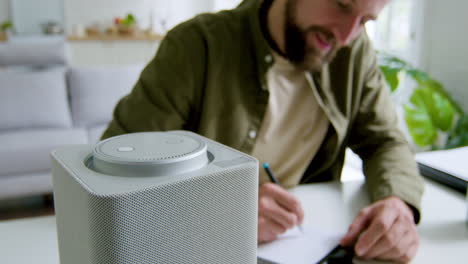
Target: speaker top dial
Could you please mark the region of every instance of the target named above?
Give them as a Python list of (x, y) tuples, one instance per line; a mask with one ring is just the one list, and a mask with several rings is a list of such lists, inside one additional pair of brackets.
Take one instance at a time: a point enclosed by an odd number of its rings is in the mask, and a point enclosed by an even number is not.
[(179, 134), (171, 132), (146, 132), (144, 133), (133, 133), (110, 138), (99, 143), (95, 147), (93, 153), (93, 158), (94, 168), (100, 172), (112, 175), (127, 176), (132, 175), (153, 176), (173, 174), (177, 174), (201, 168), (208, 163), (207, 144), (199, 137)]

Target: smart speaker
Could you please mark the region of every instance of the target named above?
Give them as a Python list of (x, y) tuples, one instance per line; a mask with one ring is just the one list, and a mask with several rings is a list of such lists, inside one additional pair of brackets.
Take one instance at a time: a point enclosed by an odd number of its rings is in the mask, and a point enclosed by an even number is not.
[(63, 147), (52, 152), (52, 170), (60, 261), (64, 264), (80, 264), (97, 263), (101, 264), (162, 263), (218, 264), (233, 263), (245, 264), (256, 263), (257, 227), (258, 162), (255, 158), (193, 133), (184, 131), (170, 131), (127, 134), (102, 141), (96, 145), (78, 145)]

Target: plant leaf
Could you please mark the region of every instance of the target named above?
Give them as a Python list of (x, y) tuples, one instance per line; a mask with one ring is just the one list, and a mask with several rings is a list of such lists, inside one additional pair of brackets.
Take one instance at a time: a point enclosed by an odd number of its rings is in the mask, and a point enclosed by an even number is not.
[[(399, 84), (399, 74), (402, 73), (406, 74), (415, 81), (418, 85), (410, 98), (410, 103), (404, 106), (405, 114), (405, 119), (410, 133), (415, 143), (420, 146), (426, 146), (430, 145), (434, 148), (434, 144), (438, 137), (438, 133), (442, 131), (448, 132), (449, 138), (446, 145), (451, 147), (465, 145), (468, 143), (468, 116), (465, 115), (463, 110), (451, 96), (447, 93), (442, 84), (435, 80), (427, 73), (414, 67), (405, 61), (387, 53), (383, 52), (378, 52), (379, 65), (391, 90), (395, 91)], [(463, 117), (459, 120), (455, 130), (454, 121), (459, 116)]]
[(396, 90), (397, 89), (399, 85), (399, 81), (398, 74), (401, 70), (402, 69), (395, 68), (388, 66), (382, 65), (384, 66), (380, 66), (380, 68), (382, 71), (386, 80), (386, 81), (390, 88), (392, 92)]
[[(434, 144), (437, 138), (437, 131), (432, 122), (429, 114), (423, 103), (419, 105), (421, 106), (414, 108), (407, 105), (404, 106), (405, 114), (405, 120), (409, 131), (413, 139), (416, 144), (422, 147)], [(422, 99), (418, 98), (417, 99), (418, 95), (413, 95), (414, 101), (422, 101)]]
[(468, 115), (464, 115), (458, 120), (457, 124), (451, 134), (447, 143), (446, 148), (454, 148), (459, 147), (468, 146)]
[[(413, 96), (411, 102), (421, 108), (423, 104), (429, 114), (429, 115), (434, 126), (439, 129), (443, 131), (447, 131), (452, 128), (455, 116), (455, 109), (449, 100), (445, 97), (437, 92), (433, 87), (426, 84), (425, 86), (421, 86), (416, 89), (413, 94), (417, 96), (413, 100)], [(417, 98), (419, 101), (412, 101)]]
[(459, 119), (455, 128), (454, 131), (457, 134), (462, 134), (468, 132), (468, 115), (465, 114)]
[(462, 147), (468, 146), (468, 133), (464, 133), (466, 134), (459, 135), (449, 139), (445, 147), (447, 149)]
[(4, 22), (0, 25), (1, 31), (5, 31), (9, 29), (13, 28), (13, 25), (11, 21), (6, 21)]
[(436, 80), (430, 79), (428, 83), (428, 84), (440, 94), (446, 98), (452, 105), (455, 109), (458, 114), (462, 114), (464, 113), (463, 109), (459, 106), (447, 92), (444, 88), (442, 84)]
[(432, 102), (434, 103), (429, 106), (431, 117), (436, 127), (443, 131), (448, 131), (452, 128), (455, 115), (455, 109), (447, 98), (443, 97), (438, 92), (432, 92)]
[(412, 78), (419, 84), (422, 85), (426, 83), (431, 79), (428, 75), (428, 74), (422, 71), (418, 70), (414, 68), (411, 68), (406, 70), (406, 73)]

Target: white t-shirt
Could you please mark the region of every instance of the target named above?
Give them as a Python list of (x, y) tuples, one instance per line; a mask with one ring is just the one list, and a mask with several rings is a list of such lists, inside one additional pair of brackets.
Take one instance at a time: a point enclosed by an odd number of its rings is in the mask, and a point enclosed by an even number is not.
[(262, 165), (265, 161), (269, 164), (284, 188), (291, 188), (298, 184), (304, 172), (321, 145), (329, 126), (329, 122), (314, 96), (311, 84), (306, 77), (307, 72), (299, 70), (288, 61), (275, 53), (275, 62), (267, 73), (268, 88), (270, 95), (266, 113), (253, 149), (252, 155), (260, 161), (259, 169), (260, 173), (259, 183), (262, 184), (270, 181)]

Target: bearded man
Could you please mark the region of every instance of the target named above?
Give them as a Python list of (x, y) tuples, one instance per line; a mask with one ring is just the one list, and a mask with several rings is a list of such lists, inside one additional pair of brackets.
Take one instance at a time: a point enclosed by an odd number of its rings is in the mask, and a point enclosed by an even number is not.
[[(128, 133), (148, 131), (189, 130), (254, 156), (262, 162), (269, 162), (276, 172), (282, 186), (271, 184), (262, 170), (259, 175), (259, 196), (258, 243), (268, 242), (303, 221), (302, 204), (285, 189), (304, 183), (339, 180), (344, 162), (346, 148), (350, 148), (361, 157), (372, 204), (360, 212), (341, 241), (342, 246), (352, 246), (356, 254), (363, 258), (407, 262), (413, 258), (420, 243), (415, 224), (419, 222), (423, 182), (405, 137), (398, 129), (396, 116), (389, 93), (377, 64), (375, 53), (363, 27), (367, 21), (374, 20), (391, 0), (245, 0), (237, 8), (213, 14), (203, 14), (177, 26), (168, 33), (162, 42), (154, 59), (146, 66), (132, 92), (121, 100), (115, 108), (113, 119), (102, 138)], [(314, 204), (321, 201), (307, 201)]]

